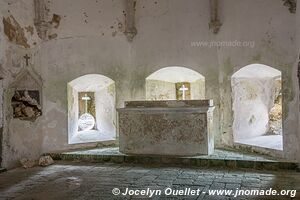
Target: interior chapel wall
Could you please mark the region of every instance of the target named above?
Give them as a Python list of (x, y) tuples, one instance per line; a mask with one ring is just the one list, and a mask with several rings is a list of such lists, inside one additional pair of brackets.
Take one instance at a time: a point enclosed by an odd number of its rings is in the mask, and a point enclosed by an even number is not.
[(296, 56), (295, 51), (295, 38), (296, 40), (295, 29), (296, 15), (289, 12), (288, 7), (282, 6), (282, 2), (278, 1), (235, 1), (227, 0), (226, 3), (222, 0), (222, 14), (223, 22), (222, 31), (216, 36), (222, 40), (254, 41), (254, 48), (222, 48), (218, 49), (219, 68), (220, 100), (220, 108), (222, 112), (220, 119), (221, 123), (220, 127), (220, 131), (222, 135), (222, 144), (231, 146), (233, 145), (232, 132), (232, 90), (230, 82), (232, 75), (237, 71), (248, 64), (257, 63), (265, 64), (281, 71), (282, 75), (283, 83), (282, 87), (283, 91), (283, 130), (284, 156), (289, 159), (297, 159), (295, 152), (299, 143), (297, 129), (298, 123), (295, 118), (296, 114), (292, 107), (295, 106), (295, 81), (292, 77), (294, 76), (293, 68)]
[[(49, 12), (49, 21), (54, 14), (59, 15), (61, 19), (58, 27), (52, 30), (55, 37), (42, 42), (38, 38), (35, 30), (32, 36), (27, 36), (33, 46), (28, 49), (9, 42), (6, 37), (2, 37), (5, 42), (5, 53), (1, 53), (2, 65), (2, 70), (10, 82), (14, 81), (12, 77), (20, 71), (25, 52), (30, 51), (34, 56), (34, 68), (43, 79), (43, 116), (33, 123), (19, 121), (9, 122), (6, 128), (8, 137), (7, 142), (10, 146), (5, 151), (12, 162), (5, 161), (7, 166), (12, 166), (21, 158), (25, 156), (35, 158), (40, 152), (45, 152), (95, 146), (96, 143), (76, 145), (68, 145), (67, 108), (67, 83), (80, 76), (93, 73), (104, 75), (114, 80), (116, 84), (116, 107), (122, 107), (125, 100), (140, 100), (145, 99), (145, 78), (158, 69), (168, 66), (181, 66), (190, 68), (202, 74), (206, 80), (206, 98), (213, 98), (216, 108), (214, 114), (214, 130), (217, 146), (232, 145), (232, 119), (230, 78), (235, 71), (251, 63), (262, 63), (281, 70), (283, 74), (284, 106), (284, 131), (287, 135), (284, 139), (286, 156), (293, 159), (299, 142), (299, 133), (296, 128), (300, 122), (294, 119), (297, 114), (295, 110), (295, 79), (290, 78), (295, 74), (292, 67), (295, 62), (295, 42), (296, 18), (281, 1), (265, 0), (238, 1), (228, 0), (220, 2), (220, 18), (223, 25), (218, 34), (214, 35), (207, 27), (210, 19), (209, 6), (209, 1), (190, 0), (188, 4), (184, 1), (176, 0), (165, 0), (161, 1), (147, 0), (139, 0), (136, 5), (136, 27), (138, 31), (132, 42), (128, 42), (124, 34), (125, 21), (123, 12), (125, 1), (113, 1), (51, 0), (48, 6)], [(20, 0), (15, 2), (19, 5), (8, 5), (6, 1), (1, 3), (2, 15), (8, 16), (7, 10), (11, 11), (22, 27), (33, 25), (33, 5), (31, 1)], [(210, 47), (195, 47), (191, 42), (206, 41), (236, 41), (254, 41), (256, 45), (252, 48)], [(3, 35), (3, 23), (0, 27)], [(7, 120), (12, 116), (6, 115)]]
[[(12, 84), (16, 84), (16, 77), (26, 69), (26, 64), (24, 61), (25, 54), (36, 55), (39, 49), (40, 40), (34, 28), (33, 1), (28, 1), (24, 0), (16, 1), (6, 0), (8, 1), (0, 1), (0, 16), (1, 20), (0, 27), (0, 76), (3, 77), (3, 103), (3, 121), (2, 146), (2, 166), (8, 168), (14, 167), (19, 165), (19, 160), (26, 157), (30, 159), (38, 157), (42, 152), (41, 143), (42, 145), (43, 131), (42, 116), (34, 122), (28, 121), (24, 121), (17, 119), (13, 119), (12, 112), (11, 100), (14, 91), (11, 87)], [(38, 65), (34, 65), (32, 70), (40, 74), (40, 69)], [(36, 62), (32, 58), (28, 64), (31, 65)], [(29, 82), (33, 83), (34, 82), (31, 78)]]
[[(233, 120), (232, 105), (232, 91), (230, 81), (233, 74), (241, 68), (249, 64), (256, 63), (266, 64), (281, 71), (283, 78), (283, 102), (284, 106), (283, 111), (284, 118), (283, 127), (285, 133), (284, 142), (286, 158), (295, 159), (295, 147), (299, 142), (297, 138), (297, 122), (294, 118), (295, 112), (292, 108), (294, 104), (295, 82), (291, 78), (294, 73), (292, 69), (295, 61), (295, 25), (296, 17), (281, 1), (262, 1), (258, 0), (250, 1), (220, 0), (220, 17), (222, 24), (219, 33), (215, 35), (211, 33), (207, 26), (210, 19), (208, 1), (191, 1), (187, 4), (181, 1), (160, 1), (155, 8), (151, 1), (141, 1), (137, 5), (137, 29), (141, 31), (135, 38), (132, 44), (135, 50), (134, 63), (144, 69), (147, 76), (163, 66), (175, 65), (180, 66), (186, 66), (202, 74), (206, 80), (206, 98), (213, 98), (216, 108), (214, 112), (214, 129), (216, 146), (233, 146), (232, 127)], [(212, 41), (229, 42), (248, 42), (248, 46), (240, 47), (230, 46), (198, 46), (192, 45), (192, 41), (208, 42)]]

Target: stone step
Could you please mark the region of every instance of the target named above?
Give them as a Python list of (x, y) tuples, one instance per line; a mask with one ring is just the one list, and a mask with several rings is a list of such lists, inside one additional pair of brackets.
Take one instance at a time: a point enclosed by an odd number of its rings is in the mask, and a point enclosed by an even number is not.
[(145, 156), (139, 155), (109, 154), (102, 155), (96, 154), (85, 154), (81, 152), (68, 152), (66, 153), (52, 153), (46, 154), (51, 156), (55, 160), (73, 161), (101, 163), (127, 163), (146, 164), (179, 165), (193, 167), (220, 167), (236, 169), (237, 168), (247, 169), (264, 170), (298, 170), (298, 163), (282, 161), (268, 160), (249, 160), (245, 159), (217, 158), (186, 157), (155, 156), (143, 155)]

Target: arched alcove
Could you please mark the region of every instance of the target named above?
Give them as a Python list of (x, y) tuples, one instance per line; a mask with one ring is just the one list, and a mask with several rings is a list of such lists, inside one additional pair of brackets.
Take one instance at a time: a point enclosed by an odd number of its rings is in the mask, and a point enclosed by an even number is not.
[(268, 66), (260, 64), (252, 64), (244, 67), (238, 71), (232, 76), (231, 80), (233, 104), (233, 130), (234, 142), (254, 146), (278, 150), (283, 150), (282, 127), (282, 114), (281, 73), (280, 71)]
[(68, 143), (70, 144), (103, 141), (114, 140), (116, 136), (116, 119), (115, 96), (115, 84), (113, 80), (105, 76), (97, 74), (90, 74), (79, 77), (68, 83), (68, 136)]
[(189, 69), (185, 67), (172, 66), (170, 67), (166, 67), (156, 71), (150, 75), (146, 79), (146, 100), (172, 100), (204, 99), (205, 97), (205, 77), (199, 73), (193, 70)]

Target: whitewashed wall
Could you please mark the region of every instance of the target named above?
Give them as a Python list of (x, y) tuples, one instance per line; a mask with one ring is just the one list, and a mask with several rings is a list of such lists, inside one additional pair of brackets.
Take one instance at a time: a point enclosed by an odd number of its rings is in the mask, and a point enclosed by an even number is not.
[[(19, 158), (28, 157), (34, 158), (41, 153), (45, 152), (94, 146), (98, 144), (68, 145), (67, 83), (80, 76), (91, 73), (104, 75), (115, 81), (117, 107), (123, 106), (124, 100), (140, 100), (146, 98), (145, 85), (145, 78), (155, 71), (165, 66), (187, 66), (205, 76), (206, 84), (206, 98), (214, 99), (216, 107), (214, 114), (214, 130), (217, 146), (233, 145), (232, 121), (232, 107), (230, 78), (235, 71), (251, 63), (260, 63), (278, 67), (283, 76), (283, 100), (284, 124), (283, 124), (285, 156), (290, 159), (296, 159), (299, 148), (299, 110), (295, 109), (299, 92), (296, 82), (295, 67), (296, 58), (299, 50), (296, 44), (296, 22), (296, 14), (291, 14), (282, 1), (266, 0), (228, 0), (220, 1), (220, 19), (223, 24), (218, 34), (214, 34), (207, 28), (210, 19), (209, 6), (209, 1), (187, 0), (138, 0), (136, 7), (136, 26), (138, 33), (131, 43), (127, 41), (123, 33), (125, 25), (124, 13), (125, 5), (125, 0), (116, 1), (108, 0), (97, 1), (91, 0), (48, 0), (49, 22), (54, 13), (62, 17), (59, 26), (51, 30), (51, 34), (57, 34), (56, 38), (41, 42), (36, 33), (33, 23), (33, 2), (28, 0), (5, 0), (0, 2), (0, 17), (13, 15), (23, 28), (29, 25), (33, 26), (34, 31), (33, 35), (26, 33), (30, 46), (29, 50), (8, 41), (3, 31), (3, 23), (0, 26), (0, 46), (0, 64), (2, 76), (5, 77), (4, 84), (6, 88), (24, 65), (23, 55), (28, 52), (33, 58), (30, 62), (43, 79), (43, 115), (34, 123), (12, 120), (9, 109), (9, 103), (6, 104), (6, 113), (4, 133), (4, 154), (6, 158), (3, 165), (9, 167), (17, 165)], [(190, 44), (195, 41), (236, 41), (254, 41), (254, 47), (195, 47)]]

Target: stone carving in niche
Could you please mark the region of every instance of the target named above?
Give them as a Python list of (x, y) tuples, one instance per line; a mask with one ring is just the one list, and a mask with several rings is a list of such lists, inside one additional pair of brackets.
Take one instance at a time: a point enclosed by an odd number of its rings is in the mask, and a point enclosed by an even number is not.
[(35, 90), (16, 90), (13, 97), (11, 102), (13, 109), (13, 117), (25, 120), (35, 121), (35, 119), (42, 115), (42, 110), (40, 104), (40, 95), (39, 91)]
[(11, 100), (12, 112), (13, 118), (17, 118), (22, 120), (35, 121), (38, 117), (42, 115), (42, 94), (41, 96), (42, 88), (42, 80), (38, 74), (30, 66), (26, 66), (18, 75), (15, 80), (15, 81), (10, 87)]

